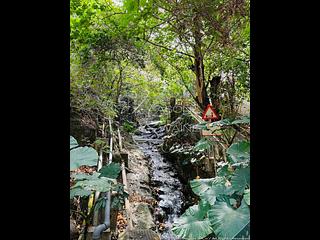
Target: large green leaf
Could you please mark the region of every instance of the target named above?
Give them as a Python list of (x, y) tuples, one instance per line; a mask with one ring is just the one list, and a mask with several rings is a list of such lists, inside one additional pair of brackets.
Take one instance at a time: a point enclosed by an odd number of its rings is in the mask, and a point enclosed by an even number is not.
[(70, 192), (70, 198), (72, 198), (75, 196), (87, 196), (94, 191), (105, 192), (110, 191), (112, 185), (116, 183), (116, 180), (109, 178), (101, 177), (100, 179), (100, 173), (95, 172), (92, 174), (87, 174), (81, 173), (73, 174), (72, 177), (73, 177), (75, 181), (77, 181), (75, 185), (71, 187)]
[(249, 205), (250, 205), (250, 189), (246, 189), (244, 192), (244, 194), (243, 198), (245, 202)]
[(71, 189), (77, 188), (81, 188), (85, 190), (90, 191), (106, 192), (110, 191), (112, 184), (112, 182), (107, 178), (94, 178), (86, 180), (78, 181)]
[(234, 120), (230, 119), (231, 118), (226, 118), (219, 121), (216, 121), (210, 124), (210, 126), (215, 127), (215, 126), (220, 127), (229, 126), (239, 124), (249, 124), (250, 122), (250, 116), (243, 116), (239, 118)]
[(208, 213), (208, 217), (213, 228), (214, 232), (218, 237), (220, 239), (226, 238), (227, 239), (233, 239), (249, 224), (250, 220), (250, 211), (248, 206), (243, 202), (238, 209), (234, 209), (224, 202), (217, 202), (213, 207)]
[(250, 187), (250, 167), (245, 167), (247, 168), (239, 168), (235, 171), (233, 176), (231, 177), (231, 181), (232, 189), (240, 194), (243, 194), (244, 190), (248, 187)]
[[(236, 205), (237, 200), (231, 195), (232, 196), (228, 195), (218, 195), (216, 201), (219, 202), (224, 202), (230, 206), (230, 207), (234, 206), (235, 203)], [(237, 194), (238, 198), (240, 197)]]
[(77, 147), (78, 147), (78, 143), (74, 137), (70, 136), (70, 149)]
[(197, 179), (190, 181), (190, 185), (194, 193), (201, 197), (203, 199), (207, 201), (210, 205), (214, 205), (217, 196), (221, 194), (229, 194), (233, 193), (229, 191), (232, 189), (230, 187), (226, 187), (225, 183), (226, 183), (225, 179), (222, 177), (215, 177), (217, 178), (201, 179)]
[(228, 118), (223, 119), (218, 121), (216, 121), (210, 124), (210, 126), (215, 127), (220, 127), (232, 125), (232, 120)]
[(211, 205), (207, 200), (203, 199), (201, 199), (198, 205), (199, 213), (200, 214), (202, 214), (200, 215), (204, 217), (206, 216), (208, 211), (211, 209)]
[(121, 170), (120, 165), (119, 163), (111, 163), (109, 164), (104, 166), (100, 169), (99, 173), (101, 173), (100, 176), (101, 177), (106, 177), (116, 179), (118, 176)]
[(229, 167), (229, 165), (227, 164), (225, 165), (224, 165), (217, 170), (217, 176), (222, 177), (226, 177), (228, 178), (233, 172)]
[(190, 185), (194, 193), (198, 195), (199, 196), (203, 193), (207, 191), (207, 190), (211, 188), (214, 178), (210, 178), (206, 179), (195, 179), (190, 181)]
[(244, 116), (240, 118), (233, 121), (232, 124), (250, 124), (250, 116)]
[(72, 149), (70, 152), (70, 170), (74, 170), (78, 168), (83, 165), (92, 166), (93, 166), (97, 165), (98, 155), (98, 154), (95, 149), (94, 149), (90, 147), (77, 147), (79, 148)]
[(212, 227), (210, 225), (210, 221), (206, 218), (207, 219), (202, 219), (200, 220), (194, 216), (190, 215), (184, 215), (179, 218), (174, 222), (172, 230), (175, 235), (179, 238), (184, 239), (200, 240), (212, 233), (213, 231)]
[(214, 143), (206, 138), (203, 138), (199, 140), (194, 147), (193, 150), (197, 151), (206, 150), (210, 148), (213, 144)]
[(229, 147), (227, 151), (228, 157), (231, 163), (236, 163), (245, 162), (250, 160), (250, 142), (245, 141), (241, 141), (233, 144)]
[(71, 199), (76, 196), (84, 197), (85, 196), (89, 196), (92, 192), (93, 191), (86, 190), (81, 187), (74, 187), (70, 189), (70, 199)]
[(204, 123), (200, 123), (193, 126), (194, 129), (207, 129), (207, 125), (206, 127), (207, 123), (208, 122), (202, 122)]
[(201, 220), (202, 219), (205, 217), (209, 209), (211, 208), (209, 203), (208, 202), (204, 200), (200, 200), (199, 204), (195, 205), (192, 206), (187, 209), (186, 210), (182, 216), (192, 216), (196, 218)]
[(213, 232), (213, 230), (207, 217), (207, 213), (211, 208), (209, 202), (204, 199), (201, 199), (198, 205), (194, 205), (188, 208), (182, 216), (174, 222), (172, 231), (173, 231), (175, 235), (182, 239), (202, 239), (207, 236)]
[[(227, 118), (217, 121), (213, 122), (209, 124), (211, 130), (215, 128), (216, 129), (220, 129), (224, 127), (229, 126), (240, 124), (250, 124), (250, 116), (243, 116), (239, 118), (234, 120), (229, 118)], [(203, 129), (208, 130), (207, 125), (209, 123), (205, 122), (204, 123), (200, 123), (194, 126), (195, 129)]]
[(104, 199), (104, 197), (100, 197), (97, 201), (95, 205), (94, 211), (96, 212), (100, 210), (98, 209), (105, 208), (106, 202)]
[(185, 211), (183, 215), (181, 216), (193, 216), (197, 218), (202, 219), (204, 216), (202, 212), (200, 212), (199, 207), (199, 205), (195, 205), (191, 206), (187, 209)]
[(248, 222), (248, 223), (235, 237), (235, 239), (250, 239), (250, 222)]

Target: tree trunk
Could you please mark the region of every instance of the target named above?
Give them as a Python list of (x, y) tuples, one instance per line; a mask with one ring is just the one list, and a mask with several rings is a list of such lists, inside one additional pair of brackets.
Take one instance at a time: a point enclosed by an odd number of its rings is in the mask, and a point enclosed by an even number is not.
[(170, 99), (170, 120), (171, 122), (175, 121), (177, 117), (174, 110), (175, 110), (176, 103), (176, 99), (173, 97), (171, 98)]
[(204, 65), (203, 61), (202, 46), (201, 20), (198, 13), (195, 17), (194, 20), (194, 29), (193, 33), (195, 42), (194, 49), (194, 57), (195, 55), (194, 63), (194, 67), (196, 78), (196, 86), (197, 98), (200, 105), (203, 110), (206, 107), (209, 102), (209, 101), (205, 86)]
[(211, 80), (210, 81), (210, 95), (214, 109), (215, 108), (218, 112), (220, 108), (220, 106), (219, 92), (218, 91), (221, 80), (221, 76), (213, 76)]
[(195, 67), (196, 81), (196, 85), (197, 97), (198, 101), (203, 109), (206, 107), (209, 102), (209, 101), (205, 87), (205, 83), (204, 68), (202, 54), (197, 50), (195, 50), (195, 57), (196, 55), (195, 62)]

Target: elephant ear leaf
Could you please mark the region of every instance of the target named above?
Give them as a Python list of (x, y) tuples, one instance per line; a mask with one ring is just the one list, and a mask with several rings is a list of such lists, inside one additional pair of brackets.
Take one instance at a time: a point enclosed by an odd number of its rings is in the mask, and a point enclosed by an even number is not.
[(174, 227), (172, 229), (173, 233), (180, 239), (190, 239), (199, 240), (204, 238), (213, 232), (213, 230), (208, 219), (200, 220), (196, 219), (192, 216), (184, 216), (180, 218), (174, 223)]
[(210, 205), (214, 205), (215, 202), (217, 197), (218, 196), (222, 194), (229, 194), (233, 192), (230, 192), (231, 188), (230, 187), (226, 187), (225, 183), (225, 179), (222, 177), (214, 177), (216, 178), (201, 179), (197, 179), (190, 181), (190, 185), (194, 193), (201, 197), (201, 199), (203, 199), (207, 201)]
[(70, 189), (82, 189), (88, 191), (108, 192), (111, 188), (113, 183), (111, 180), (113, 179), (103, 178), (90, 178), (92, 179), (87, 179), (76, 182), (76, 184)]
[(92, 166), (98, 165), (97, 164), (98, 158), (98, 154), (95, 149), (94, 149), (90, 147), (77, 147), (79, 148), (72, 149), (70, 152), (70, 169), (71, 171), (76, 169), (83, 165)]
[(232, 120), (232, 124), (250, 124), (250, 116), (244, 116), (240, 118), (233, 121)]
[(99, 173), (101, 173), (100, 176), (101, 177), (106, 177), (116, 179), (118, 176), (121, 170), (120, 164), (118, 163), (111, 163), (109, 164), (104, 166), (100, 169)]
[(176, 219), (173, 225), (172, 232), (180, 239), (202, 239), (212, 233), (213, 231), (212, 227), (210, 226), (210, 222), (206, 216), (210, 206), (205, 200), (201, 200), (198, 205), (194, 205), (188, 208), (185, 212), (180, 218)]
[(250, 205), (250, 189), (246, 189), (244, 192), (244, 194), (243, 198), (245, 202), (249, 205)]
[(78, 143), (76, 139), (74, 137), (70, 136), (70, 150), (74, 148), (78, 147)]
[(193, 150), (197, 151), (201, 151), (209, 149), (213, 144), (213, 142), (212, 142), (206, 138), (203, 138), (199, 140), (194, 147)]
[(220, 239), (233, 239), (237, 237), (248, 229), (250, 222), (250, 212), (249, 208), (243, 200), (241, 206), (237, 209), (232, 208), (225, 202), (217, 202), (214, 206), (208, 213), (208, 218), (213, 228), (214, 232), (218, 237)]
[(245, 167), (247, 168), (239, 168), (235, 170), (233, 177), (232, 175), (231, 182), (232, 188), (233, 190), (241, 195), (243, 194), (245, 189), (248, 187), (250, 187), (250, 167)]
[(71, 188), (70, 191), (70, 199), (72, 199), (77, 196), (84, 197), (89, 196), (92, 192), (93, 191), (86, 190), (81, 187), (78, 186), (78, 187)]
[(227, 153), (229, 161), (233, 164), (247, 162), (250, 160), (250, 142), (244, 141), (239, 141), (241, 142), (234, 143), (228, 148)]

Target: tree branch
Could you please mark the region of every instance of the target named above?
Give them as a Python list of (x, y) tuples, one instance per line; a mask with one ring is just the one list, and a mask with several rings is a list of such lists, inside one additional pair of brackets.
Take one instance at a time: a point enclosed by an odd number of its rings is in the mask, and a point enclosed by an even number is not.
[(180, 76), (181, 78), (181, 82), (182, 82), (184, 86), (187, 90), (196, 103), (197, 103), (200, 107), (201, 105), (198, 100), (193, 94), (192, 92), (188, 87), (185, 81), (184, 82), (184, 78), (181, 73), (179, 68), (168, 61), (167, 59), (163, 58), (169, 65), (173, 67)]
[(214, 40), (214, 38), (213, 36), (208, 46), (204, 51), (203, 55), (204, 57), (206, 53), (207, 53), (211, 46)]
[[(173, 51), (175, 50), (168, 47), (152, 42), (147, 39), (141, 39), (153, 45), (158, 47), (163, 48), (169, 51)], [(194, 58), (194, 56), (187, 53), (182, 52), (180, 51), (176, 51), (176, 53), (187, 56), (193, 58)]]

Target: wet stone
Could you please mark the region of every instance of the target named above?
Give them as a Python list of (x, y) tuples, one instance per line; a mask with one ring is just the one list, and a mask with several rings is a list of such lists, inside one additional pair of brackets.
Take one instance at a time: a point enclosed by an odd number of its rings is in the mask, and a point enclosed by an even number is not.
[[(166, 161), (157, 149), (159, 142), (153, 140), (144, 142), (139, 141), (138, 144), (140, 149), (148, 158), (148, 166), (150, 170), (150, 183), (154, 188), (154, 192), (158, 201), (157, 207), (155, 205), (154, 217), (160, 224), (164, 223), (165, 228), (161, 230), (159, 229), (161, 233), (161, 239), (168, 240), (177, 240), (177, 239), (171, 230), (174, 219), (180, 216), (184, 198), (182, 191), (183, 187), (177, 176), (178, 176), (177, 172), (170, 162)], [(158, 128), (154, 126), (152, 127), (149, 126), (145, 128), (150, 132), (155, 132), (158, 134), (146, 134), (142, 133), (139, 137), (145, 139), (152, 138), (150, 139), (161, 138), (165, 135), (165, 128), (163, 127)]]

